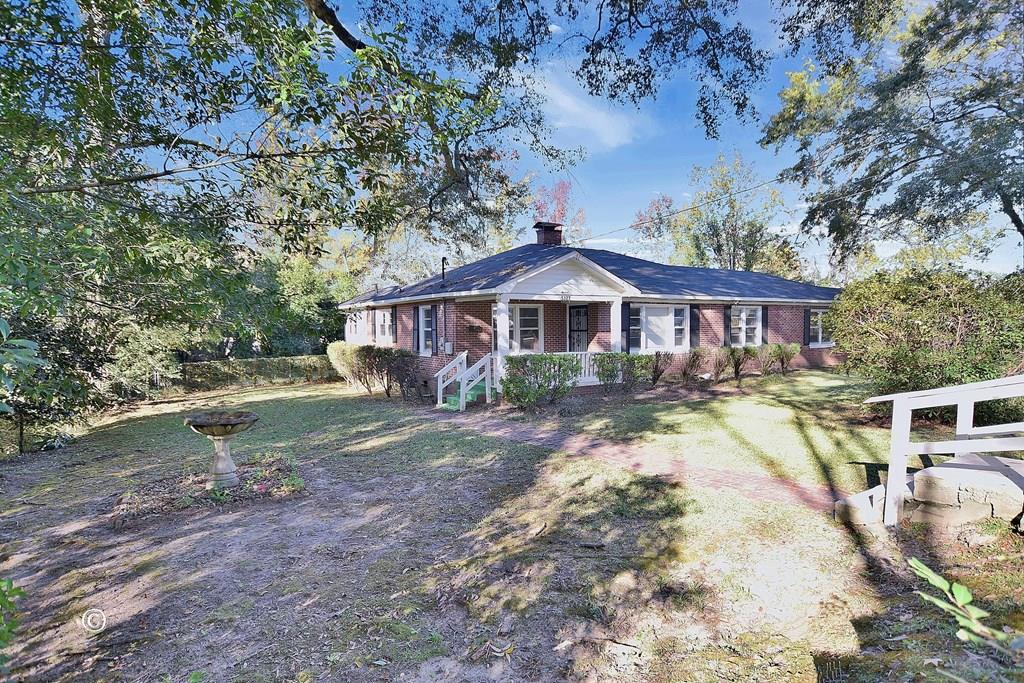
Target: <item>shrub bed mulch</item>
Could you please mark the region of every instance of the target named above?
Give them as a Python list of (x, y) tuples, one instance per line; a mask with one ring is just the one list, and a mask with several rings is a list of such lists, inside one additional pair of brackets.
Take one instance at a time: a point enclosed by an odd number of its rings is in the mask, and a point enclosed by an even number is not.
[(197, 508), (214, 508), (268, 498), (283, 498), (295, 495), (305, 489), (304, 482), (298, 475), (293, 464), (283, 458), (277, 457), (256, 462), (238, 465), (239, 485), (234, 487), (210, 490), (205, 489), (209, 476), (205, 473), (155, 480), (123, 494), (116, 499), (111, 514), (111, 524), (116, 529), (122, 528), (130, 521)]

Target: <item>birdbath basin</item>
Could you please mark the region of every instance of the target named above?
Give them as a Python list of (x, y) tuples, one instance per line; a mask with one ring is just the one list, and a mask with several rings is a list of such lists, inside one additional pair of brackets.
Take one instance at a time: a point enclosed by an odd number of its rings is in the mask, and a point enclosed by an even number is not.
[(206, 485), (207, 489), (233, 487), (240, 483), (236, 466), (231, 457), (230, 440), (238, 434), (247, 430), (259, 419), (255, 413), (244, 411), (205, 411), (187, 415), (184, 420), (184, 424), (196, 432), (206, 436), (214, 443), (215, 453), (209, 480)]

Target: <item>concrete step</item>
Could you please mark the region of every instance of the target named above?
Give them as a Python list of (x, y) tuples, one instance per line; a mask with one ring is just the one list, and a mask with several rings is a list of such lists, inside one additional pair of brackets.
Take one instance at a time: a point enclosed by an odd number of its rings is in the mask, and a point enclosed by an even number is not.
[[(482, 380), (479, 384), (475, 385), (467, 391), (467, 395), (466, 399), (467, 405), (474, 403), (485, 397), (486, 389), (484, 382)], [(446, 409), (458, 411), (459, 407), (459, 397), (457, 393), (445, 397), (442, 407)], [(497, 392), (492, 388), (492, 399), (497, 397)]]

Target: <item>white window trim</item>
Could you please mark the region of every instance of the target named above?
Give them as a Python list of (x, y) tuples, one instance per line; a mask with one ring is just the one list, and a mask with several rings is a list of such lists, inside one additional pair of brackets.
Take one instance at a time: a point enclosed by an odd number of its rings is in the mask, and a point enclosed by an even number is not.
[[(419, 306), (417, 314), (419, 317), (418, 323), (419, 349), (419, 355), (422, 357), (429, 357), (433, 355), (433, 349), (426, 348), (426, 330), (424, 322), (425, 315), (432, 310), (430, 306)], [(432, 327), (431, 341), (438, 336), (432, 332), (436, 329), (437, 320), (432, 320), (433, 329)]]
[[(658, 351), (669, 352), (684, 352), (690, 349), (690, 310), (688, 304), (676, 302), (660, 302), (649, 305), (659, 308), (669, 308), (670, 328), (668, 332), (672, 344), (664, 348), (647, 348), (647, 304), (630, 303), (630, 311), (639, 306), (641, 319), (640, 330), (640, 348), (630, 348), (630, 353), (638, 355), (645, 354), (652, 354)], [(684, 308), (684, 332), (682, 345), (675, 345), (675, 308)], [(627, 328), (628, 335), (631, 328)]]
[[(762, 308), (758, 306), (735, 305), (731, 307), (730, 315), (738, 309), (748, 311), (752, 310), (756, 312), (755, 341), (753, 344), (742, 344), (742, 346), (759, 346), (763, 344), (762, 333), (763, 333), (762, 312)], [(732, 334), (731, 330), (732, 326), (730, 318), (729, 345), (735, 345), (732, 339)]]
[[(545, 334), (544, 319), (544, 305), (540, 302), (537, 303), (525, 303), (509, 304), (508, 309), (510, 330), (509, 341), (509, 355), (523, 355), (544, 352), (544, 338)], [(538, 336), (539, 348), (535, 350), (521, 350), (520, 345), (520, 339), (521, 327), (519, 319), (519, 308), (538, 308)], [(492, 350), (496, 344), (495, 339), (497, 333), (492, 324)], [(495, 310), (497, 305), (492, 303), (492, 322), (496, 319)]]
[[(823, 325), (819, 317), (819, 323), (816, 330), (814, 325), (811, 326), (810, 330), (812, 337), (809, 341), (809, 348), (816, 348), (820, 349), (833, 347), (836, 343), (833, 341), (821, 341), (821, 335), (823, 332)], [(822, 315), (829, 309), (821, 308), (815, 308), (811, 310), (812, 321), (815, 315)], [(815, 331), (817, 331), (818, 341), (814, 341), (813, 338)]]

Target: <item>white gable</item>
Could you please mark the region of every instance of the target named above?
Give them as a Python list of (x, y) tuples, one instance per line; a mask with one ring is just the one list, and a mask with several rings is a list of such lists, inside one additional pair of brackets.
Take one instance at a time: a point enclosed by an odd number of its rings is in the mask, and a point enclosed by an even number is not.
[(512, 295), (595, 296), (621, 296), (626, 289), (621, 282), (606, 276), (597, 268), (586, 264), (577, 259), (568, 259), (543, 269), (516, 282), (511, 289)]

